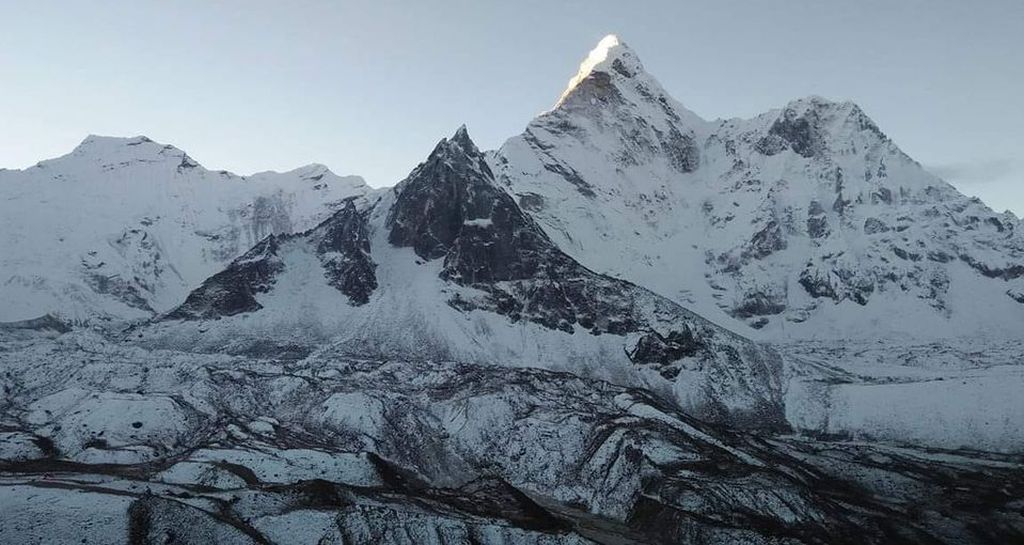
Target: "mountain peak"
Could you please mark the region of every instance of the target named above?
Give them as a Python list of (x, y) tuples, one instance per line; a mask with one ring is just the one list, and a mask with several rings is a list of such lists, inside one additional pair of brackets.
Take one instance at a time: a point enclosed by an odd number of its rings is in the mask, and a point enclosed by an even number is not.
[(675, 132), (686, 133), (707, 123), (670, 96), (653, 76), (649, 74), (633, 50), (612, 33), (602, 39), (580, 64), (578, 71), (571, 79), (552, 109), (542, 115), (555, 112), (578, 114), (591, 118), (611, 115), (618, 118), (615, 124), (630, 123), (637, 118), (657, 119), (658, 129), (664, 134)]
[(597, 45), (580, 64), (577, 74), (571, 78), (565, 90), (559, 98), (558, 104), (562, 103), (571, 92), (594, 72), (610, 73), (614, 71), (623, 76), (629, 78), (644, 71), (643, 67), (635, 53), (615, 34), (609, 34), (599, 41)]
[(482, 158), (482, 154), (470, 137), (465, 124), (462, 124), (450, 138), (444, 138), (438, 143), (428, 159), (428, 161), (437, 157), (449, 157), (454, 154), (463, 155), (472, 159)]
[[(124, 165), (140, 162), (150, 163), (155, 162), (169, 162), (179, 168), (194, 168), (200, 166), (182, 150), (173, 146), (159, 143), (145, 136), (121, 137), (90, 134), (68, 155), (54, 160), (68, 160), (105, 165)], [(45, 164), (50, 161), (45, 161), (40, 164)]]
[(469, 135), (468, 130), (465, 124), (462, 124), (456, 131), (450, 140), (452, 143), (456, 144), (468, 153), (479, 153), (479, 151)]
[(75, 153), (103, 153), (113, 149), (146, 145), (161, 146), (149, 138), (141, 135), (132, 137), (102, 136), (104, 135), (89, 134), (74, 150)]

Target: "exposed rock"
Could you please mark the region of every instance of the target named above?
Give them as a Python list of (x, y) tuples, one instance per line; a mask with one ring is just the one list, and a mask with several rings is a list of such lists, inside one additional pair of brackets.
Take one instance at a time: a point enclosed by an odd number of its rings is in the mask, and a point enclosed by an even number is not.
[(285, 267), (278, 254), (280, 244), (278, 236), (271, 235), (234, 261), (223, 271), (216, 274), (207, 280), (187, 297), (184, 303), (166, 315), (166, 319), (189, 320), (208, 319), (254, 311), (262, 308), (255, 298), (256, 294), (268, 292), (275, 281), (275, 276)]
[(322, 263), (329, 283), (348, 296), (352, 303), (358, 305), (367, 303), (371, 294), (377, 287), (375, 272), (376, 266), (370, 254), (370, 246), (366, 216), (357, 211), (353, 201), (349, 200), (341, 211), (337, 213), (316, 230), (323, 231), (316, 251)]
[(885, 222), (877, 218), (870, 217), (865, 220), (863, 229), (865, 233), (870, 235), (880, 233), (887, 232), (891, 230)]
[(1018, 289), (1011, 289), (1006, 292), (1009, 297), (1019, 303), (1024, 304), (1024, 290)]
[(775, 220), (769, 220), (762, 229), (754, 234), (749, 243), (745, 254), (755, 259), (762, 259), (778, 251), (783, 250), (788, 246), (787, 241), (779, 223)]
[[(682, 358), (695, 355), (705, 347), (701, 341), (697, 339), (689, 328), (684, 326), (681, 331), (672, 331), (664, 336), (654, 331), (643, 334), (629, 353), (630, 359), (637, 363), (646, 364), (654, 363), (669, 364)], [(678, 373), (678, 369), (671, 369), (673, 373)], [(674, 374), (669, 378), (674, 378)]]
[(348, 201), (341, 210), (310, 231), (296, 235), (270, 236), (230, 264), (228, 268), (210, 278), (188, 296), (183, 304), (163, 317), (168, 320), (188, 320), (209, 319), (256, 311), (262, 308), (256, 295), (269, 292), (286, 266), (286, 260), (281, 257), (283, 252), (294, 247), (310, 247), (317, 256), (328, 284), (345, 294), (353, 305), (365, 304), (377, 286), (374, 263), (371, 256), (365, 215), (359, 212), (352, 201)]
[(658, 131), (657, 133), (663, 153), (667, 156), (672, 166), (682, 173), (694, 172), (699, 166), (700, 156), (698, 147), (692, 135), (688, 134), (682, 134), (679, 129), (673, 126), (667, 136)]
[(819, 239), (826, 238), (831, 232), (827, 217), (824, 210), (819, 201), (813, 199), (809, 205), (808, 209), (807, 228), (808, 235), (813, 239)]
[(822, 297), (831, 299), (836, 303), (846, 300), (851, 300), (861, 305), (865, 305), (875, 289), (874, 284), (871, 279), (858, 274), (857, 272), (846, 269), (835, 269), (825, 272), (819, 266), (810, 265), (801, 272), (798, 282), (813, 297)]
[(775, 292), (766, 293), (762, 291), (755, 291), (746, 294), (742, 300), (733, 307), (733, 314), (738, 317), (743, 318), (748, 318), (756, 316), (776, 315), (787, 309), (785, 294), (773, 293)]

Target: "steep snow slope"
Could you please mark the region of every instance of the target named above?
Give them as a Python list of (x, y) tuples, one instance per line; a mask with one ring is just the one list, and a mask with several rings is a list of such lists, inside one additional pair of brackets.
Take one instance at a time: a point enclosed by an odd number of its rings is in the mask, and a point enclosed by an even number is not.
[(609, 36), (590, 54), (553, 109), (532, 121), (524, 133), (509, 140), (490, 158), (497, 177), (564, 250), (595, 270), (628, 279), (685, 304), (709, 319), (764, 338), (935, 336), (978, 334), (1016, 336), (1024, 325), (1024, 226), (1010, 213), (996, 214), (976, 199), (967, 198), (902, 153), (855, 104), (810, 97), (747, 120), (704, 121), (668, 95), (626, 45)]
[(142, 137), (120, 138), (90, 136), (70, 154), (21, 171), (0, 170), (0, 291), (0, 322), (28, 319), (51, 313), (70, 320), (147, 317), (176, 305), (204, 279), (269, 234), (305, 230), (320, 222), (346, 198), (366, 195), (371, 191), (359, 177), (339, 177), (321, 165), (310, 165), (285, 173), (267, 172), (245, 177), (205, 169), (180, 150)]
[(648, 387), (705, 419), (758, 428), (776, 428), (782, 425), (781, 361), (773, 351), (711, 324), (669, 300), (631, 284), (594, 273), (564, 254), (497, 184), (484, 158), (462, 127), (451, 139), (442, 140), (431, 154), (405, 181), (362, 210), (353, 202), (314, 229), (295, 236), (270, 236), (190, 294), (183, 304), (157, 322), (133, 330), (129, 338), (151, 346), (201, 349), (206, 351), (300, 357), (328, 345), (353, 357), (454, 361), (563, 370), (624, 385)]

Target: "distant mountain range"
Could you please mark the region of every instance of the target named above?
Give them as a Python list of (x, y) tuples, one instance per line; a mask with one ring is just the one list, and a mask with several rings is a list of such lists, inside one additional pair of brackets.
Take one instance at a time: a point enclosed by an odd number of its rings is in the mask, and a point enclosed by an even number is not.
[(140, 137), (122, 138), (90, 136), (68, 155), (43, 162), (24, 170), (0, 170), (0, 243), (4, 249), (0, 258), (0, 321), (14, 321), (51, 313), (72, 321), (118, 320), (147, 318), (177, 305), (191, 289), (267, 236), (307, 229), (323, 220), (347, 198), (365, 195), (372, 191), (359, 176), (340, 177), (321, 165), (310, 165), (285, 173), (266, 172), (244, 177), (203, 168), (181, 150)]

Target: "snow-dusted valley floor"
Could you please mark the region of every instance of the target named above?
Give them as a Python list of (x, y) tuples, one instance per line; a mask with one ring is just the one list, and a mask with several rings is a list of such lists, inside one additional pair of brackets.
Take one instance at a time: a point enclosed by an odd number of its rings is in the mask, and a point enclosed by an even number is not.
[[(971, 420), (985, 416), (962, 395), (944, 397), (955, 407), (941, 411), (943, 390), (927, 390), (937, 374), (1000, 382), (1012, 374), (1004, 359), (1015, 350), (1011, 345), (988, 351), (966, 346), (968, 361), (950, 347), (915, 362), (923, 347), (907, 347), (904, 353), (852, 346), (845, 368), (809, 365), (793, 380), (831, 385), (832, 403), (827, 409), (790, 389), (787, 410), (799, 424), (824, 417), (834, 438), (747, 434), (702, 424), (647, 393), (553, 371), (455, 363), (359, 360), (325, 351), (295, 361), (143, 349), (116, 333), (20, 330), (0, 332), (0, 365), (4, 395), (0, 412), (0, 543), (931, 543), (1010, 543), (1024, 535), (1024, 468), (1018, 455), (923, 447), (933, 436), (871, 434), (887, 441), (866, 441), (856, 432), (889, 409), (870, 393), (872, 387), (906, 388), (904, 406), (937, 409), (936, 426), (960, 406)], [(786, 347), (806, 362), (823, 358), (827, 348), (808, 344)], [(991, 399), (1009, 420), (1020, 401)], [(880, 357), (898, 359), (903, 365), (877, 365)]]

